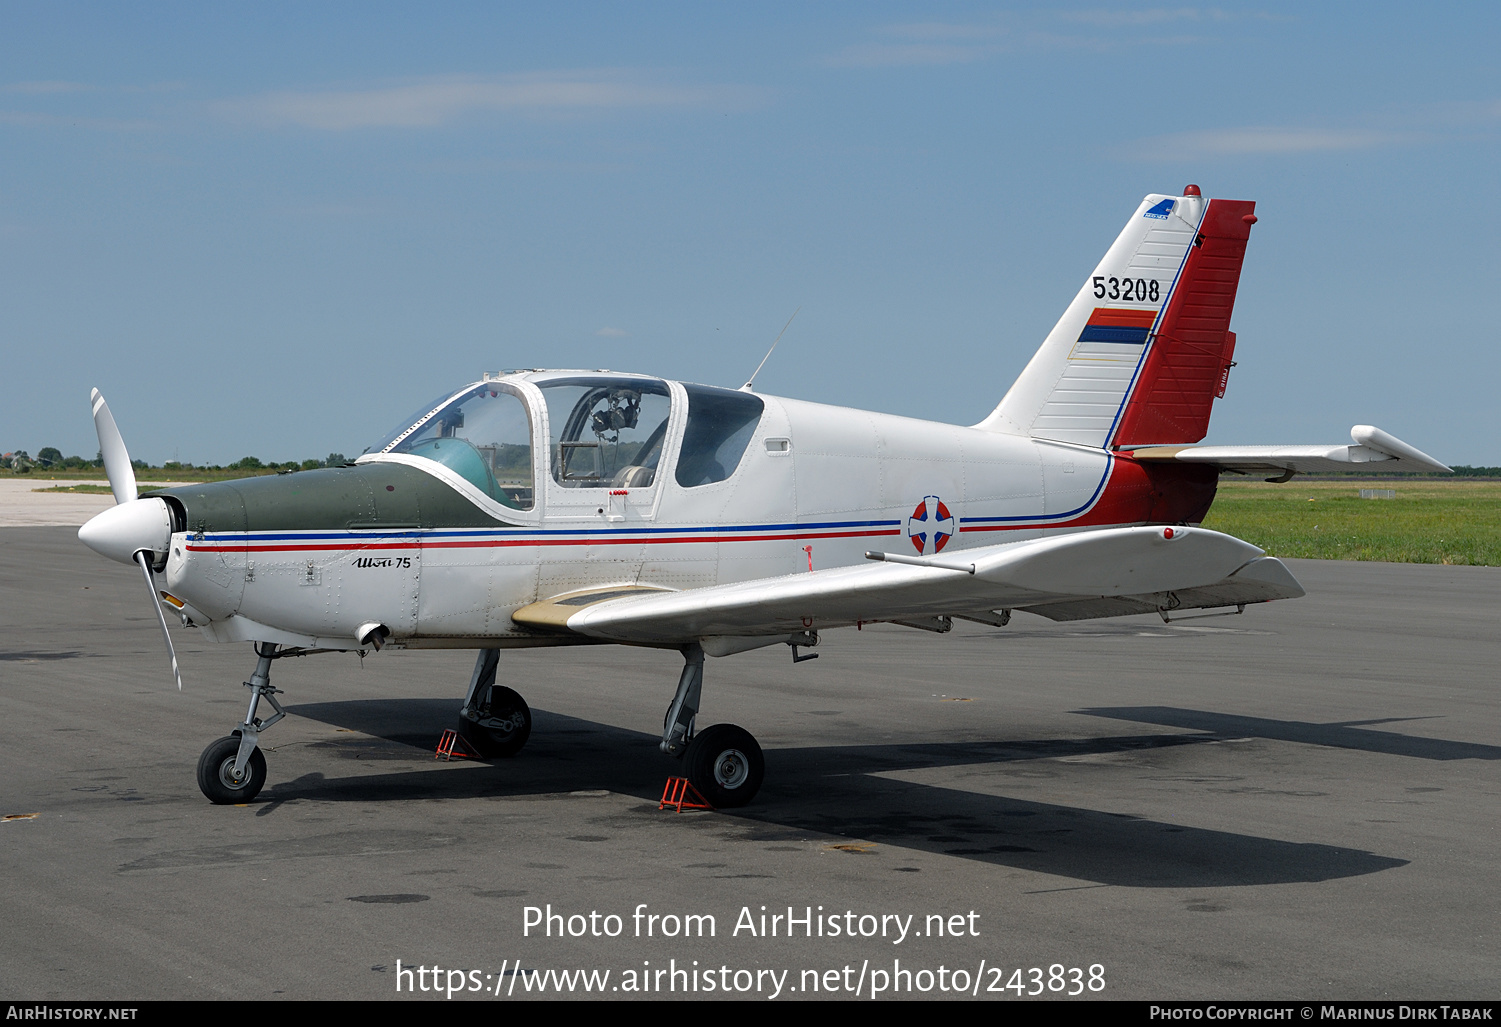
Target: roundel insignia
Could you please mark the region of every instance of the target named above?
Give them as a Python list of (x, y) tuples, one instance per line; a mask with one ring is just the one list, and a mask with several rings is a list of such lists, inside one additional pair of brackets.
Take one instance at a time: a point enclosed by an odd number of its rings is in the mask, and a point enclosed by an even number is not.
[(929, 495), (923, 498), (916, 507), (907, 522), (906, 533), (919, 555), (936, 554), (942, 550), (956, 529), (956, 522), (946, 505), (938, 497)]

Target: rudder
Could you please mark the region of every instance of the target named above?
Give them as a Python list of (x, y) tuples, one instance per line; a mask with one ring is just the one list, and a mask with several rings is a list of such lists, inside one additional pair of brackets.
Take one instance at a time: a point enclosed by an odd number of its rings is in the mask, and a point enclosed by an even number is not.
[(1112, 446), (1196, 443), (1206, 436), (1213, 400), (1224, 395), (1236, 337), (1229, 327), (1251, 225), (1255, 223), (1254, 202), (1211, 199), (1170, 300), (1162, 314), (1137, 381), (1111, 441)]

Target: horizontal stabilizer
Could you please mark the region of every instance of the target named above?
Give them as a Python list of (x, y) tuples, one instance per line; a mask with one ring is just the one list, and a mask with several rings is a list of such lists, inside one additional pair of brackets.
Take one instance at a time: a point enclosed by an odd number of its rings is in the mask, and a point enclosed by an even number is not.
[(1271, 476), (1286, 480), (1296, 473), (1366, 472), (1377, 473), (1450, 472), (1451, 468), (1379, 428), (1358, 424), (1351, 429), (1352, 445), (1234, 446), (1152, 446), (1132, 449), (1132, 455), (1137, 461), (1207, 464), (1229, 472)]
[(970, 615), (975, 611), (1039, 607), (1128, 599), (1140, 609), (1077, 606), (1071, 616), (1112, 616), (1120, 613), (1256, 602), (1301, 596), (1303, 590), (1281, 564), (1256, 547), (1227, 535), (1196, 528), (1134, 527), (1064, 535), (945, 553), (940, 562), (887, 561), (676, 592), (621, 596), (591, 603), (566, 617), (567, 630), (607, 641), (676, 645), (716, 636), (788, 635), (800, 631), (887, 621), (908, 623), (929, 618)]

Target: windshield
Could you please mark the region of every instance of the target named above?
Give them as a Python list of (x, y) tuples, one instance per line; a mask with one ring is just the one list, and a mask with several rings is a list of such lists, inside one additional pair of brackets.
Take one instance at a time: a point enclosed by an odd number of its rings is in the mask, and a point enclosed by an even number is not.
[(419, 424), (445, 404), (455, 393), (450, 389), (421, 407), (399, 423), (397, 427), (373, 445), (365, 449), (363, 453), (384, 453), (397, 441), (403, 438)]
[(534, 503), (531, 420), (526, 405), (519, 396), (493, 383), (484, 383), (469, 389), (414, 424), (393, 434), (382, 451), (431, 459), (453, 470), (491, 498), (515, 510), (531, 510)]

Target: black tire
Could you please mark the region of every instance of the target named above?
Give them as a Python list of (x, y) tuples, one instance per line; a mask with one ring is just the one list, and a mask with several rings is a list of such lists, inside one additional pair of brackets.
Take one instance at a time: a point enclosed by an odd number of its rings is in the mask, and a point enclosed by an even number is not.
[(237, 734), (217, 739), (202, 752), (197, 769), (198, 784), (204, 795), (214, 804), (235, 804), (253, 802), (267, 779), (266, 759), (258, 747), (253, 750), (248, 760), (244, 777), (237, 783), (233, 777), (233, 767), (239, 751), (240, 738)]
[(687, 775), (694, 788), (716, 808), (733, 808), (746, 805), (755, 797), (764, 779), (765, 765), (761, 749), (753, 736), (742, 728), (731, 724), (717, 724), (702, 731), (691, 742), (685, 755)]
[[(479, 723), (460, 716), (457, 728), (459, 735), (484, 758), (504, 758), (513, 756), (523, 748), (530, 735), (532, 719), (529, 707), (520, 694), (509, 688), (501, 686), (492, 686), (488, 702), (482, 709)], [(509, 722), (510, 727), (496, 727), (495, 721)]]

